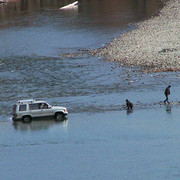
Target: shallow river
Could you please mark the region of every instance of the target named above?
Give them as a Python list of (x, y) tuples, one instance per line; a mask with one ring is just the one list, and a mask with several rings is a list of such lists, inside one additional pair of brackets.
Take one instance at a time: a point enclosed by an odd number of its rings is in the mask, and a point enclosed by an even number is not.
[[(71, 1), (50, 1), (46, 0), (16, 1), (12, 0), (0, 5), (0, 103), (0, 154), (1, 158), (0, 167), (0, 179), (4, 180), (35, 179), (59, 179), (64, 180), (75, 179), (108, 179), (179, 179), (180, 175), (178, 170), (180, 166), (178, 159), (179, 155), (179, 110), (180, 74), (176, 72), (145, 74), (126, 67), (121, 67), (119, 63), (109, 62), (102, 59), (84, 55), (80, 57), (64, 58), (60, 54), (77, 52), (81, 49), (89, 49), (101, 47), (119, 35), (136, 27), (136, 23), (157, 14), (162, 5), (162, 1), (152, 0), (148, 1), (142, 0), (128, 0), (80, 1), (78, 8), (62, 11), (58, 9)], [(67, 107), (69, 114), (66, 121), (62, 122), (48, 121), (37, 121), (30, 124), (12, 123), (11, 118), (12, 105), (19, 99), (44, 99), (52, 105), (61, 105)], [(164, 100), (164, 88), (170, 84), (172, 85), (170, 100), (173, 104), (170, 109), (158, 103)], [(134, 109), (132, 113), (127, 112), (124, 108), (125, 101), (128, 97), (134, 104)]]
[[(135, 102), (143, 100), (139, 97), (136, 99), (132, 98), (137, 91), (141, 91), (148, 88), (161, 90), (158, 85), (162, 84), (164, 90), (164, 76), (156, 75), (152, 77), (136, 73), (126, 68), (123, 68), (118, 64), (103, 61), (105, 60), (86, 56), (78, 58), (61, 58), (61, 53), (76, 52), (80, 49), (88, 49), (101, 47), (122, 33), (135, 28), (136, 23), (157, 14), (159, 9), (163, 6), (162, 2), (153, 0), (148, 2), (143, 0), (134, 1), (130, 0), (124, 0), (120, 2), (116, 0), (110, 2), (106, 0), (102, 1), (80, 1), (78, 8), (63, 11), (58, 8), (69, 3), (69, 1), (50, 1), (46, 0), (40, 1), (12, 1), (0, 5), (0, 85), (0, 97), (1, 101), (0, 116), (0, 121), (6, 121), (10, 119), (12, 106), (17, 100), (24, 99), (43, 99), (54, 105), (61, 105), (66, 106), (71, 113), (80, 112), (94, 112), (108, 110), (106, 111), (118, 110), (118, 106), (124, 104), (124, 99), (129, 98)], [(170, 83), (169, 79), (166, 84)], [(122, 96), (125, 92), (125, 97)]]

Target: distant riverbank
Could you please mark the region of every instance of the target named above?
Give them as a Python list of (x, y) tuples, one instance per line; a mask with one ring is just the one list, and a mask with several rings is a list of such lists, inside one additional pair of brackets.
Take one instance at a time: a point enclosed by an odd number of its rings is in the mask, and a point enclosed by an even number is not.
[(161, 11), (159, 15), (150, 19), (145, 21), (138, 24), (138, 28), (122, 35), (122, 36), (116, 38), (110, 43), (105, 47), (95, 50), (91, 52), (94, 56), (105, 57), (107, 60), (120, 62), (123, 66), (136, 66), (140, 67), (145, 72), (176, 71), (180, 71), (180, 33), (179, 29), (180, 15), (180, 5), (179, 0), (170, 0), (166, 5)]

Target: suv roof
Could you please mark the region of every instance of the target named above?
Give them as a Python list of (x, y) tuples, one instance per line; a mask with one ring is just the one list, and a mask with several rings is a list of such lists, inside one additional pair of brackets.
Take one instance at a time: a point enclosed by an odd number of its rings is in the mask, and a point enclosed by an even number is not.
[(32, 103), (37, 102), (35, 103), (46, 102), (44, 101), (40, 101), (32, 99), (29, 99), (25, 100), (20, 100), (16, 102), (19, 104), (28, 103)]

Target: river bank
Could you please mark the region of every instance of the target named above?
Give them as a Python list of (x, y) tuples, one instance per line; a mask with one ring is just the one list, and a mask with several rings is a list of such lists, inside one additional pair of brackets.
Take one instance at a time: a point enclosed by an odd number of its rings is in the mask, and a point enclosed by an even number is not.
[(180, 71), (180, 33), (179, 29), (180, 13), (179, 8), (180, 10), (180, 4), (178, 0), (173, 0), (168, 2), (164, 8), (163, 8), (158, 16), (137, 24), (137, 29), (131, 31), (126, 33), (115, 39), (105, 47), (94, 50), (91, 51), (91, 54), (96, 56), (103, 57), (110, 61), (115, 61), (120, 62), (124, 66), (131, 66), (129, 67), (136, 66), (140, 67), (145, 72), (150, 72), (173, 71)]

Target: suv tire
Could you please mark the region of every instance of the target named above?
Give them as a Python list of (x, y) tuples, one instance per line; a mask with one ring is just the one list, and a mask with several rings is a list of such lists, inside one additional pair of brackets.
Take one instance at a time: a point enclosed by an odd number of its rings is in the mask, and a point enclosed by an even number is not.
[(59, 112), (55, 114), (55, 120), (58, 121), (62, 121), (64, 117), (64, 114), (61, 112)]
[(32, 117), (30, 116), (23, 116), (22, 118), (22, 122), (25, 123), (31, 123), (32, 119)]

